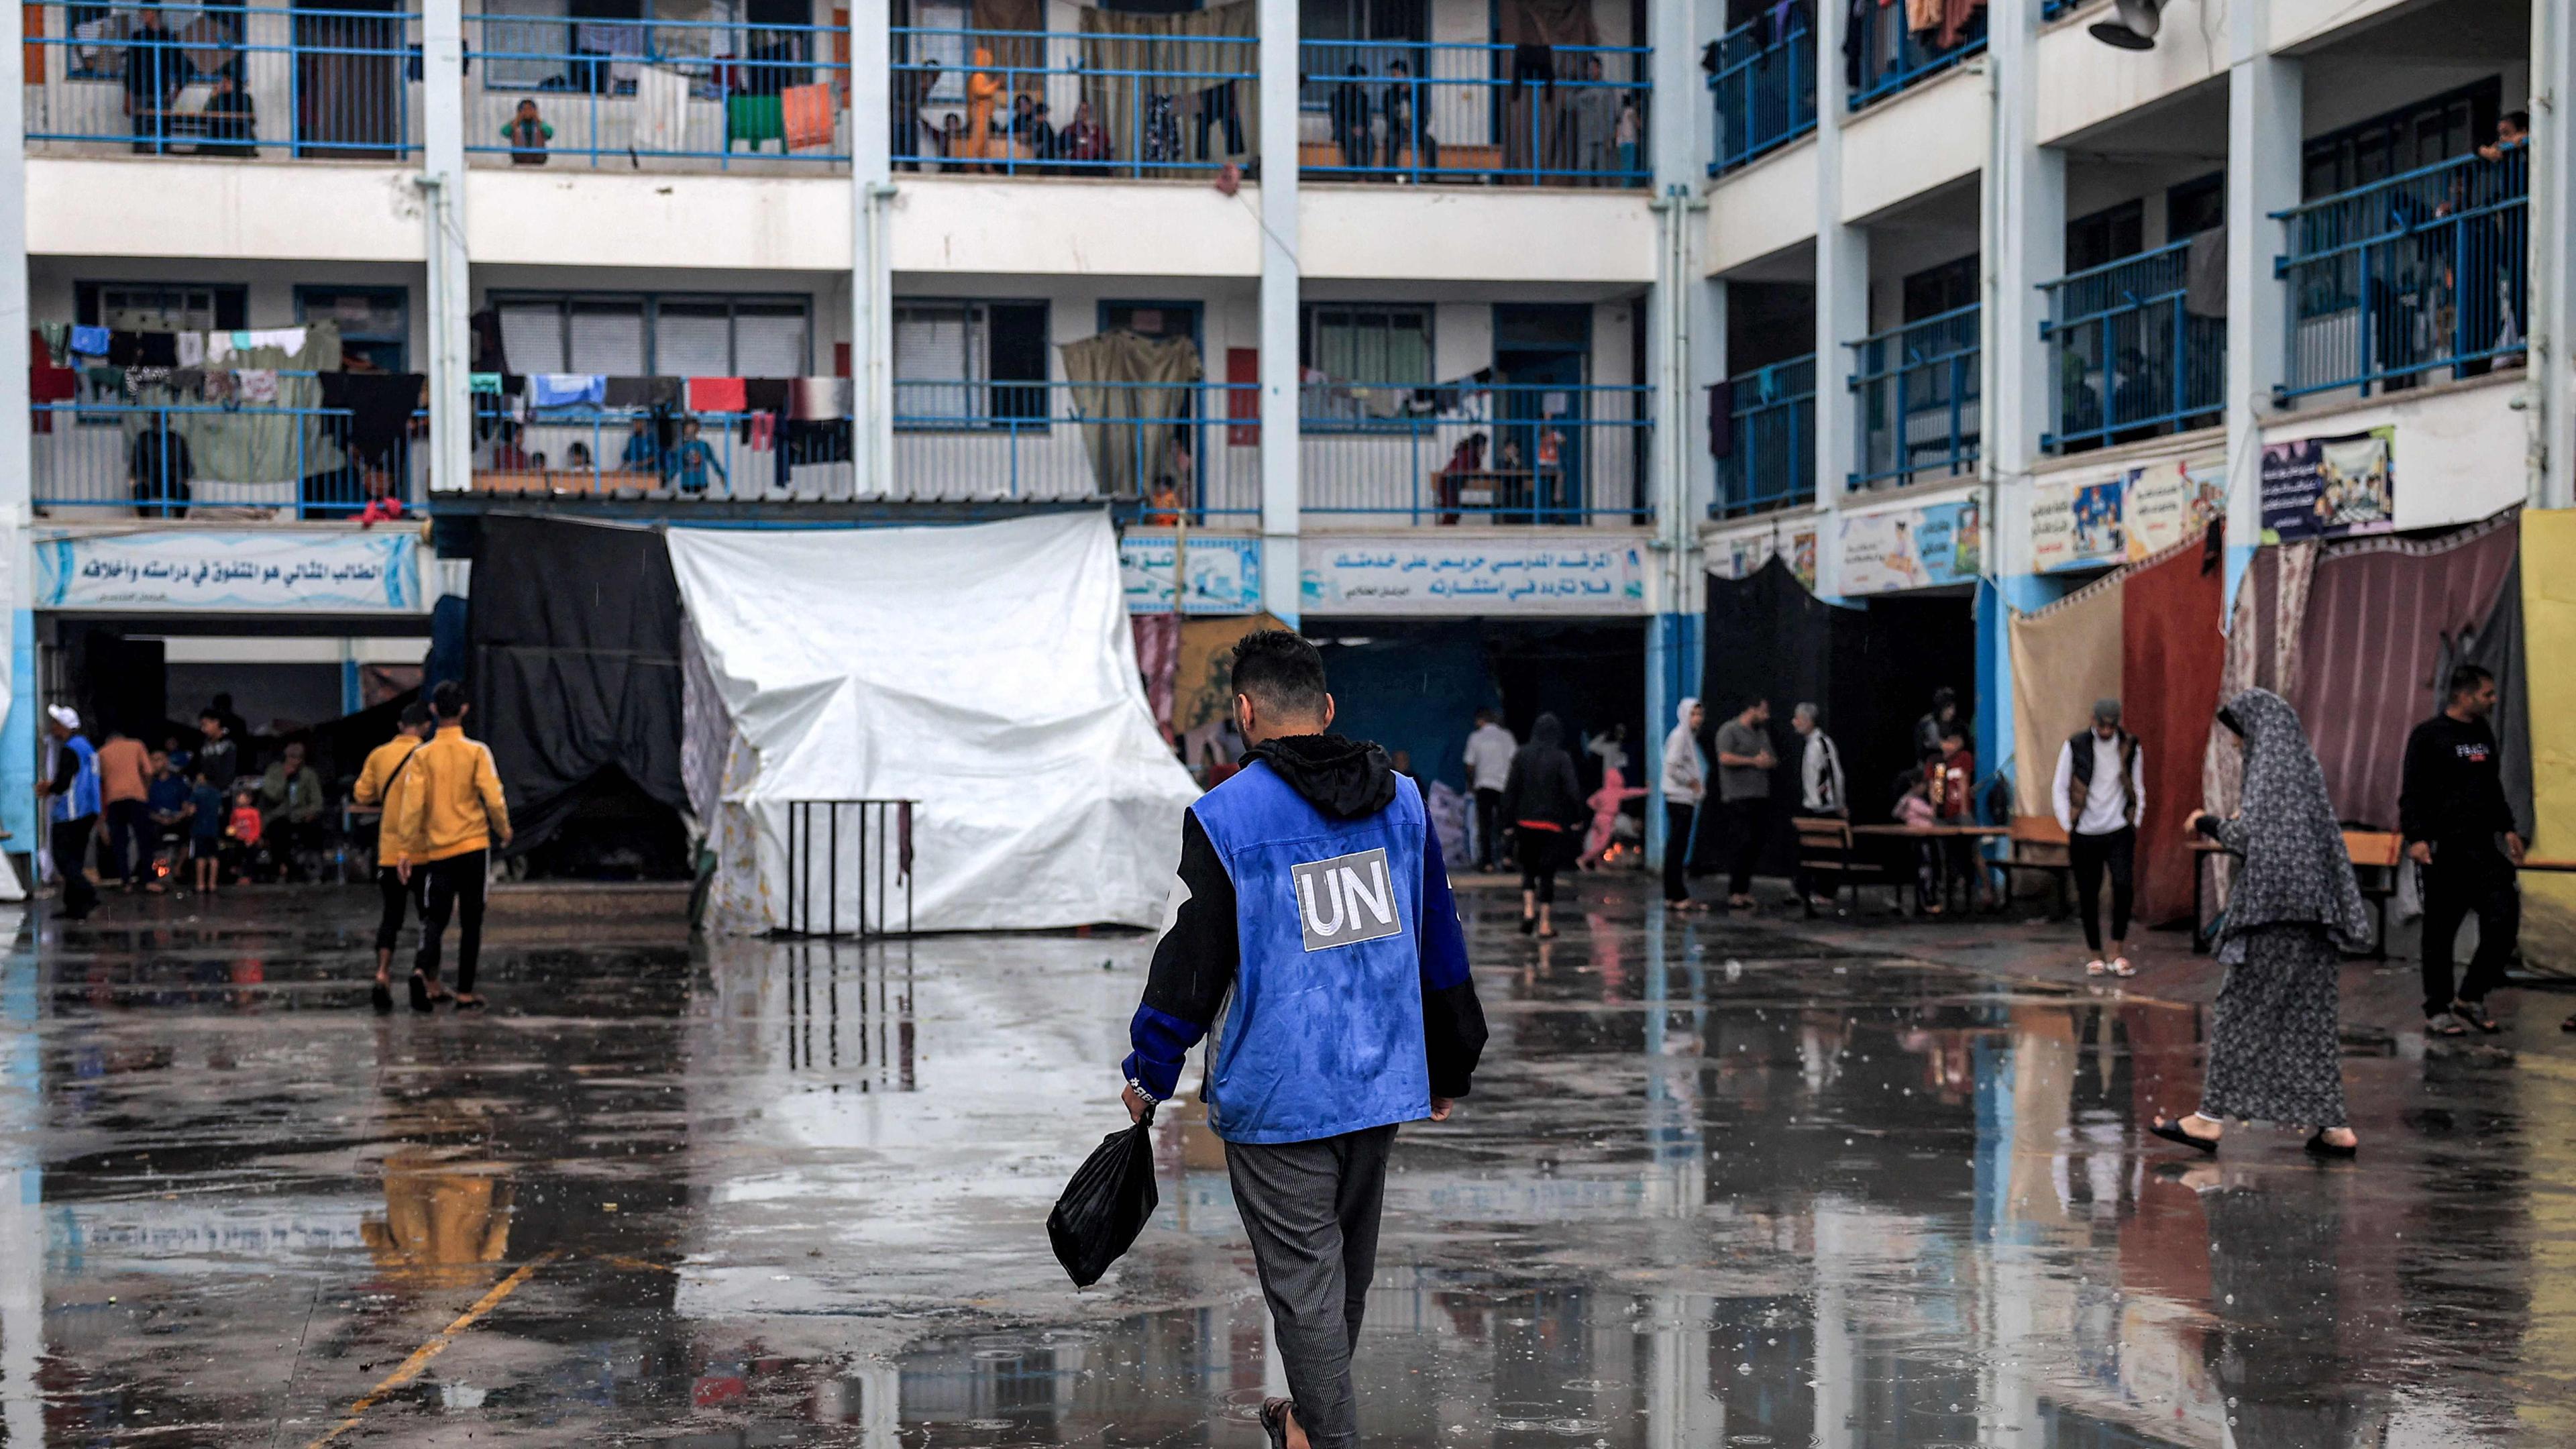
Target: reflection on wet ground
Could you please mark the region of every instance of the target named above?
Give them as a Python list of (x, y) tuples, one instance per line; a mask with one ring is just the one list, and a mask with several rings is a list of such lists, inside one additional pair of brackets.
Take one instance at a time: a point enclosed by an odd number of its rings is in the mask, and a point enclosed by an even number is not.
[[(1150, 944), (1144, 937), (936, 938), (906, 945), (503, 943), (486, 953), (492, 1016), (378, 1019), (365, 1009), (367, 898), (115, 904), (87, 929), (27, 917), (0, 967), (0, 1186), (0, 1443), (195, 1444), (426, 1442), (959, 1445), (1258, 1445), (1252, 1408), (1280, 1383), (1216, 1141), (1182, 1112), (1161, 1125), (1162, 1218), (1101, 1287), (1075, 1294), (1049, 1258), (1041, 1222), (1066, 1173), (1115, 1118), (1113, 1067)], [(1367, 1441), (1418, 1446), (2370, 1446), (2576, 1442), (2576, 1058), (2538, 1008), (2498, 1053), (2426, 1055), (2386, 969), (2355, 965), (2346, 1068), (2366, 1155), (2359, 1166), (2313, 1166), (2288, 1133), (2243, 1133), (2219, 1163), (2180, 1162), (2140, 1126), (2193, 1103), (2205, 1009), (2187, 999), (2055, 982), (2007, 932), (1972, 972), (1912, 927), (1809, 935), (1787, 923), (1669, 925), (1635, 896), (1588, 886), (1591, 907), (1552, 945), (1520, 939), (1499, 892), (1465, 895), (1495, 1042), (1466, 1112), (1402, 1137), (1359, 1372)]]

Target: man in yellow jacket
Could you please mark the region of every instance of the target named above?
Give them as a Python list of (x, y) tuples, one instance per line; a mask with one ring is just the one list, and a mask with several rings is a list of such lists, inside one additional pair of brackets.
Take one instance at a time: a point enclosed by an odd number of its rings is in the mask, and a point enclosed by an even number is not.
[[(490, 851), (495, 844), (506, 846), (512, 835), (503, 789), (487, 746), (464, 736), (461, 723), (467, 708), (462, 685), (452, 680), (440, 682), (431, 695), (437, 733), (415, 753), (410, 771), (418, 777), (407, 788), (397, 832), (402, 852), (395, 863), (406, 883), (416, 868), (426, 869), (420, 944), (408, 987), (414, 1010), (429, 1012), (440, 999), (452, 999), (459, 1009), (479, 1009), (486, 1003), (473, 991)], [(452, 911), (460, 920), (457, 984), (452, 997), (439, 986), (442, 937)]]
[(377, 958), (372, 998), (378, 1013), (391, 1012), (390, 966), (405, 914), (408, 884), (398, 863), (417, 849), (406, 845), (397, 823), (405, 818), (409, 795), (416, 778), (412, 769), (413, 757), (430, 731), (431, 710), (417, 700), (402, 710), (395, 738), (375, 748), (366, 759), (351, 795), (355, 806), (380, 811), (375, 857), (382, 909), (376, 940)]

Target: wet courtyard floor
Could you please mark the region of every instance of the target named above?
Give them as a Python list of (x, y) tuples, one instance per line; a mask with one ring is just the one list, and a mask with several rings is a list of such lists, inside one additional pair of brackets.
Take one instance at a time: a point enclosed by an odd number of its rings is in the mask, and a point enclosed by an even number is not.
[[(371, 898), (357, 893), (112, 903), (88, 926), (0, 918), (0, 1441), (29, 1444), (1260, 1445), (1252, 1408), (1280, 1382), (1218, 1145), (1187, 1110), (1157, 1127), (1163, 1207), (1134, 1252), (1095, 1289), (1074, 1292), (1050, 1258), (1042, 1220), (1071, 1167), (1122, 1119), (1115, 1070), (1151, 943), (1144, 935), (937, 938), (867, 946), (499, 930), (483, 964), (491, 1014), (376, 1017), (365, 1005)], [(1462, 894), (1494, 1044), (1459, 1116), (1402, 1133), (1358, 1369), (1365, 1443), (1416, 1446), (2382, 1446), (2576, 1443), (2576, 1051), (2554, 1026), (2571, 1001), (2530, 993), (2494, 1049), (2430, 1052), (2411, 1030), (2406, 962), (2347, 968), (2346, 1067), (2363, 1159), (2318, 1167), (2287, 1130), (2238, 1133), (2216, 1163), (2187, 1162), (2142, 1132), (2147, 1118), (2193, 1106), (2213, 968), (2172, 952), (2122, 990), (2067, 977), (2030, 928), (1663, 919), (1632, 886), (1588, 884), (1559, 941), (1524, 940), (1500, 891)]]

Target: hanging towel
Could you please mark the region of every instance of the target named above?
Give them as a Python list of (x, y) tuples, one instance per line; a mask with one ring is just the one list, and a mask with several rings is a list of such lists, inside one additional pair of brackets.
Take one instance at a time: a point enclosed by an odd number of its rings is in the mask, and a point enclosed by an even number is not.
[(274, 347), (291, 356), (303, 353), (307, 345), (309, 328), (294, 327), (254, 331), (240, 330), (208, 334), (205, 362), (216, 365), (236, 353)]
[(111, 332), (103, 326), (75, 326), (70, 329), (69, 350), (76, 355), (103, 359), (111, 348)]
[(123, 329), (110, 329), (106, 355), (111, 366), (128, 367), (141, 365), (142, 333)]
[(676, 408), (680, 402), (682, 379), (660, 375), (638, 377), (611, 377), (606, 380), (605, 403), (611, 408), (628, 409)]
[(790, 390), (789, 417), (799, 421), (829, 421), (849, 417), (852, 384), (850, 379), (837, 377), (805, 377), (792, 380)]
[(202, 367), (206, 361), (207, 341), (205, 334), (197, 332), (183, 332), (175, 335), (175, 352), (177, 365), (183, 367)]
[(469, 374), (469, 394), (491, 395), (496, 396), (502, 394), (502, 375), (498, 372), (474, 372)]
[(605, 379), (598, 375), (566, 374), (531, 374), (528, 381), (530, 406), (539, 408), (566, 407), (585, 405), (599, 406), (605, 403)]
[(349, 453), (362, 462), (389, 461), (394, 446), (405, 436), (420, 401), (422, 376), (418, 374), (366, 374), (340, 372), (319, 374), (322, 406), (348, 412), (346, 444)]
[(700, 377), (687, 379), (687, 408), (692, 412), (738, 413), (746, 410), (745, 380), (737, 377), (717, 378)]
[(279, 375), (276, 369), (245, 369), (235, 372), (239, 398), (244, 405), (273, 406), (277, 403), (279, 394)]
[(753, 451), (772, 451), (776, 445), (776, 415), (770, 412), (763, 411), (751, 414), (748, 444)]
[(2225, 318), (2227, 311), (2227, 229), (2223, 224), (2205, 230), (2192, 236), (2186, 255), (2184, 312), (2189, 316), (2214, 319)]
[(144, 332), (139, 335), (136, 360), (138, 365), (153, 367), (175, 367), (180, 365), (177, 349), (177, 334), (169, 332)]
[(659, 66), (641, 67), (636, 83), (632, 150), (647, 154), (669, 154), (685, 150), (686, 114), (691, 82), (677, 71)]
[(833, 87), (827, 83), (784, 88), (780, 95), (785, 144), (790, 151), (830, 146), (834, 140)]
[(47, 323), (33, 328), (31, 340), (34, 348), (44, 353), (55, 367), (68, 367), (70, 363), (69, 339), (71, 330), (67, 324)]

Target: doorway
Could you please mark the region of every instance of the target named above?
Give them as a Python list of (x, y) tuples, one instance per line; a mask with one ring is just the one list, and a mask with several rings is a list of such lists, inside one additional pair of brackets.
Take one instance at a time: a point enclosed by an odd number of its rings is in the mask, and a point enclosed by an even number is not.
[(1098, 302), (1097, 317), (1099, 332), (1126, 331), (1152, 339), (1187, 339), (1198, 356), (1198, 376), (1164, 407), (1139, 406), (1133, 410), (1139, 419), (1171, 419), (1159, 449), (1148, 442), (1137, 476), (1149, 505), (1169, 479), (1165, 506), (1150, 513), (1186, 505), (1193, 517), (1203, 516), (1209, 502), (1209, 472), (1202, 462), (1205, 418), (1201, 400), (1206, 373), (1206, 355), (1202, 336), (1203, 304), (1197, 301), (1111, 300)]
[(397, 160), (407, 150), (406, 20), (395, 0), (327, 0), (317, 5), (298, 0), (293, 19), (296, 77), (296, 154), (301, 157), (365, 160)]
[[(1525, 495), (1528, 507), (1500, 513), (1497, 522), (1531, 524), (1581, 524), (1587, 519), (1587, 398), (1592, 310), (1588, 304), (1497, 304), (1494, 309), (1497, 471), (1505, 476), (1507, 489)], [(1512, 480), (1515, 474), (1527, 476), (1525, 489)]]

